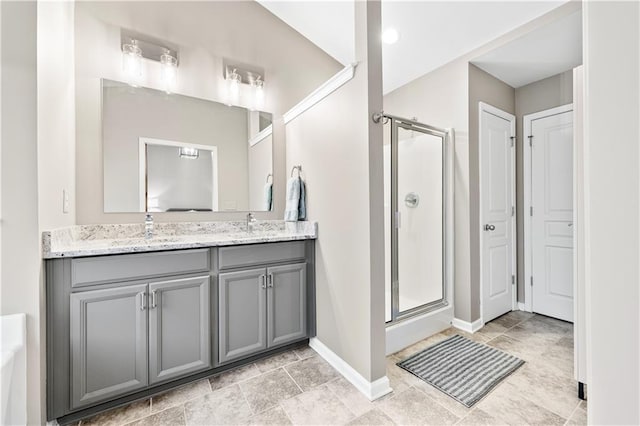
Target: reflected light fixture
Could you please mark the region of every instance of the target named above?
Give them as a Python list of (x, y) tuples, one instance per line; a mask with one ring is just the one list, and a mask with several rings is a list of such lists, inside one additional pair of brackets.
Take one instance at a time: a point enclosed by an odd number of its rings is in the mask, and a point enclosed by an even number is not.
[(129, 43), (122, 45), (123, 63), (123, 70), (128, 84), (134, 87), (139, 87), (142, 76), (142, 51), (138, 45), (138, 41), (132, 38)]
[(191, 159), (197, 159), (199, 156), (199, 150), (195, 148), (191, 147), (180, 147), (179, 150), (179, 154), (180, 158)]
[(237, 69), (234, 68), (232, 72), (228, 74), (226, 79), (227, 81), (228, 95), (227, 104), (228, 106), (237, 105), (240, 100), (240, 92), (241, 76), (237, 73)]
[(171, 55), (171, 51), (168, 49), (164, 49), (164, 53), (160, 56), (161, 70), (161, 81), (163, 88), (167, 94), (171, 93), (175, 90), (177, 82), (177, 69), (178, 65), (177, 58)]
[(252, 81), (252, 87), (254, 92), (253, 94), (254, 98), (252, 108), (254, 110), (262, 110), (264, 107), (265, 96), (264, 89), (264, 82), (260, 76), (259, 76)]
[(399, 34), (397, 30), (393, 28), (388, 28), (382, 32), (382, 40), (384, 44), (390, 45), (396, 43), (399, 39)]

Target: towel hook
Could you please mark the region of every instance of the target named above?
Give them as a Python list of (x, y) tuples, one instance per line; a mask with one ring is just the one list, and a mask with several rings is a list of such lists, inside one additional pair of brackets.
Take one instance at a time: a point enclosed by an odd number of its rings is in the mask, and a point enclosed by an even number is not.
[(270, 173), (269, 173), (266, 178), (266, 183), (269, 183), (269, 180), (270, 178), (273, 179), (273, 175)]
[(291, 171), (291, 177), (293, 177), (295, 171), (297, 170), (298, 174), (298, 176), (299, 178), (302, 170), (302, 166), (300, 165), (294, 165)]

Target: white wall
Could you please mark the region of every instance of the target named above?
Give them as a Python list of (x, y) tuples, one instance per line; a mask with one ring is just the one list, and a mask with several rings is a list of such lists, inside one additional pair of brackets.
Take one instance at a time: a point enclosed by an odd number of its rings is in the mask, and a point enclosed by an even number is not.
[(302, 165), (307, 187), (307, 206), (309, 219), (319, 222), (319, 235), (316, 246), (316, 278), (317, 338), (361, 375), (367, 381), (372, 382), (385, 376), (384, 342), (384, 291), (383, 156), (382, 125), (373, 123), (370, 118), (373, 112), (381, 110), (382, 98), (380, 23), (380, 2), (355, 2), (356, 28), (356, 50), (359, 63), (352, 80), (286, 125), (287, 149), (287, 170), (297, 164)]
[(640, 178), (638, 168), (639, 161), (640, 119), (640, 4), (636, 2), (589, 2), (584, 3), (583, 26), (584, 54), (584, 83), (585, 87), (584, 110), (585, 135), (584, 144), (585, 174), (585, 243), (586, 285), (588, 416), (590, 424), (640, 424), (640, 269), (639, 224)]
[[(38, 85), (38, 157), (40, 220), (41, 229), (48, 229), (75, 224), (75, 98), (74, 39), (74, 2), (38, 2), (38, 33), (37, 37)], [(69, 199), (68, 213), (63, 213), (63, 189), (67, 191)]]
[(43, 420), (44, 397), (43, 314), (40, 301), (43, 295), (40, 278), (41, 261), (38, 210), (37, 106), (36, 37), (38, 8), (35, 2), (1, 2), (0, 6), (1, 56), (2, 69), (1, 82), (1, 174), (2, 237), (0, 250), (2, 267), (0, 279), (0, 314), (27, 313), (27, 423), (40, 424)]

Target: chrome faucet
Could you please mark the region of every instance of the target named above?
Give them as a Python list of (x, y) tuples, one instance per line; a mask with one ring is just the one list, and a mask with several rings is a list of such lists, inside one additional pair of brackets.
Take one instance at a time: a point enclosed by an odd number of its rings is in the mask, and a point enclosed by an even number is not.
[(251, 212), (249, 212), (246, 217), (246, 231), (250, 233), (251, 232), (253, 232), (255, 223), (256, 223), (256, 219), (253, 213)]
[(153, 216), (149, 213), (147, 213), (145, 217), (145, 239), (149, 239), (153, 238), (154, 230), (154, 223)]

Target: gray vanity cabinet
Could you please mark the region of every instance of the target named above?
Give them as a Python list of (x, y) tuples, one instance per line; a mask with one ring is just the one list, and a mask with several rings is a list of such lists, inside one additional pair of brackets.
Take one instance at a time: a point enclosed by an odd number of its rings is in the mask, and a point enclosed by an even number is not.
[(305, 338), (307, 334), (306, 262), (293, 264), (223, 273), (219, 274), (219, 360), (222, 364), (274, 347)]
[(218, 278), (219, 292), (219, 362), (223, 363), (259, 352), (267, 348), (266, 329), (266, 274), (265, 267), (234, 272), (221, 273)]
[(47, 420), (58, 419), (60, 424), (69, 424), (87, 416), (150, 396), (254, 360), (315, 335), (315, 249), (313, 240), (307, 240), (165, 251), (48, 259), (46, 263), (47, 329)]
[(145, 388), (148, 383), (147, 354), (147, 337), (146, 284), (89, 291), (71, 294), (70, 298), (71, 378), (71, 407), (76, 408), (134, 391)]
[(210, 295), (210, 276), (196, 277), (149, 283), (149, 383), (153, 384), (212, 368), (211, 356)]

